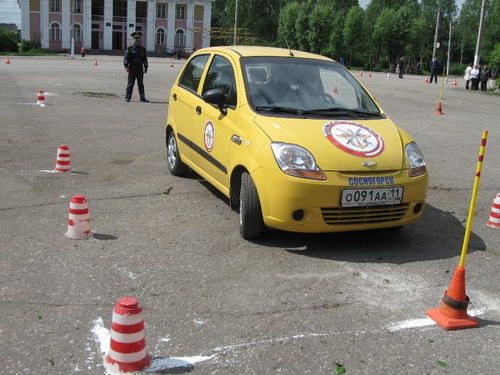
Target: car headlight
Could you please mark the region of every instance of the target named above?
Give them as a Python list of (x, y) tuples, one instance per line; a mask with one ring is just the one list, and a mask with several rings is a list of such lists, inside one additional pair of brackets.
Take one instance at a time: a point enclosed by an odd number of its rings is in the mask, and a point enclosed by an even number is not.
[(415, 177), (424, 174), (427, 170), (423, 154), (415, 142), (412, 142), (406, 145), (406, 154), (410, 165), (408, 173), (409, 177)]
[(304, 148), (297, 145), (274, 142), (271, 145), (276, 161), (283, 172), (292, 176), (311, 179), (326, 180), (326, 176), (316, 164), (315, 160), (312, 154)]

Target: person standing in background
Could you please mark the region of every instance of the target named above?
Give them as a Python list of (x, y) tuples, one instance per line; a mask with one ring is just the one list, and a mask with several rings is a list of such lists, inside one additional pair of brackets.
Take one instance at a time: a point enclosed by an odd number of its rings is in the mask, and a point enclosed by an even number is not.
[(429, 83), (433, 83), (432, 82), (434, 78), (436, 85), (437, 83), (437, 77), (439, 73), (439, 69), (440, 65), (437, 57), (435, 57), (431, 64), (431, 74)]
[(466, 81), (466, 87), (465, 85), (466, 90), (469, 90), (469, 86), (471, 78), (472, 64), (469, 64), (469, 65), (465, 70), (464, 80)]
[(134, 44), (128, 47), (126, 50), (123, 63), (126, 71), (128, 72), (128, 81), (126, 89), (125, 100), (129, 103), (132, 96), (133, 89), (136, 79), (141, 102), (149, 102), (145, 96), (145, 91), (143, 81), (144, 74), (148, 72), (148, 62), (146, 49), (141, 44), (142, 33), (137, 31), (130, 34), (134, 39)]
[(487, 91), (487, 82), (491, 75), (491, 70), (486, 66), (488, 65), (484, 65), (483, 69), (480, 73), (481, 91)]
[(480, 71), (479, 69), (479, 65), (475, 65), (471, 71), (471, 90), (478, 90), (479, 80)]

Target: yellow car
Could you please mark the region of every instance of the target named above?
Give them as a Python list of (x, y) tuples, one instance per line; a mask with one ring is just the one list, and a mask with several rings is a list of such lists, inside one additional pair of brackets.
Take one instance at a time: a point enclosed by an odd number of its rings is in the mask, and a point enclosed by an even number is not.
[(202, 49), (193, 54), (186, 63), (170, 92), (166, 134), (168, 168), (173, 175), (182, 177), (190, 167), (229, 198), (232, 206), (239, 207), (241, 236), (246, 239), (260, 237), (266, 227), (295, 232), (319, 233), (397, 227), (413, 223), (421, 217), (425, 204), (428, 175), (422, 152), (410, 136), (392, 122), (360, 82), (340, 64), (326, 57), (288, 49), (248, 46), (229, 46)]

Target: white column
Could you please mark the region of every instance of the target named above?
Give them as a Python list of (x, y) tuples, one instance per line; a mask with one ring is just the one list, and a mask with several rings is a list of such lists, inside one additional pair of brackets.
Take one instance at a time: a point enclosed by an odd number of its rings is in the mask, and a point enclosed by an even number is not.
[(62, 48), (66, 48), (66, 49), (71, 47), (70, 38), (71, 30), (71, 1), (62, 1), (62, 15), (61, 36)]
[(187, 5), (186, 22), (187, 20), (186, 27), (186, 44), (185, 46), (187, 50), (192, 49), (193, 45), (193, 39), (194, 17), (194, 6), (192, 3)]
[(175, 27), (175, 18), (176, 4), (174, 3), (168, 3), (168, 10), (167, 31), (167, 48), (168, 50), (172, 50), (174, 49)]
[(83, 40), (83, 44), (84, 48), (90, 50), (92, 47), (92, 1), (90, 0), (83, 0), (85, 1), (84, 6), (84, 24), (83, 29), (84, 27), (83, 34), (84, 32)]
[(136, 1), (134, 0), (128, 0), (127, 3), (127, 26), (126, 37), (127, 41), (132, 39), (131, 34), (135, 31), (136, 21)]
[(211, 17), (211, 11), (212, 3), (208, 2), (204, 4), (203, 26), (204, 29), (203, 32), (202, 48), (209, 47), (210, 45), (210, 39)]
[(149, 3), (148, 1), (147, 14), (147, 39), (145, 48), (148, 51), (154, 52), (155, 42), (155, 9), (156, 5), (154, 1), (150, 1)]
[(113, 0), (105, 0), (104, 5), (104, 28), (103, 37), (104, 41), (103, 48), (105, 50), (112, 50), (112, 36), (113, 14)]
[(31, 40), (30, 29), (30, 1), (28, 0), (21, 0), (21, 39), (24, 40)]
[(41, 47), (44, 48), (49, 48), (50, 33), (49, 22), (49, 0), (41, 0), (40, 5), (40, 9), (41, 33), (40, 38), (41, 36)]

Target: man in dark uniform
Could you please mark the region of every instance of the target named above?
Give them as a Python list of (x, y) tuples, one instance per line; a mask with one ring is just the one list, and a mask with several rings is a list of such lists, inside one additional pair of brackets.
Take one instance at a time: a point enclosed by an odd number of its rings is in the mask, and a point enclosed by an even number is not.
[(142, 33), (137, 31), (130, 34), (134, 39), (134, 44), (127, 48), (125, 54), (123, 63), (126, 71), (128, 72), (128, 82), (125, 96), (125, 100), (129, 103), (131, 98), (136, 78), (141, 102), (149, 102), (145, 97), (145, 93), (143, 81), (144, 73), (147, 73), (148, 67), (148, 62), (146, 50), (141, 44)]

